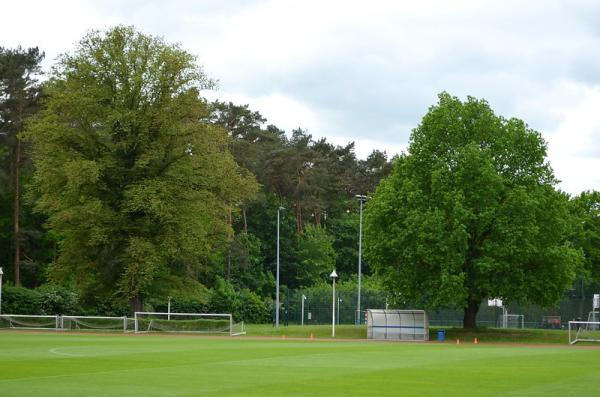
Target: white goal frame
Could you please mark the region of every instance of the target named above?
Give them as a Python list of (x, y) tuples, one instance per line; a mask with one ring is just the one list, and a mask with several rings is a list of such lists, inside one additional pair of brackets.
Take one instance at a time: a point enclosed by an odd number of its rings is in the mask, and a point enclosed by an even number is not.
[(580, 337), (580, 331), (585, 330), (583, 331), (589, 330), (590, 325), (593, 329), (592, 330), (597, 332), (600, 337), (600, 322), (596, 321), (568, 321), (568, 328), (569, 344), (574, 344), (578, 342), (600, 342), (600, 338), (590, 338)]
[[(9, 314), (0, 314), (0, 319), (5, 319), (10, 324), (9, 329), (13, 329), (36, 330), (60, 330), (60, 316), (56, 315), (31, 315)], [(20, 318), (37, 318), (41, 319), (45, 318), (49, 320), (54, 320), (54, 327), (37, 327), (33, 325), (29, 326), (19, 326), (13, 327), (11, 319), (18, 319)]]
[(505, 329), (509, 328), (509, 319), (515, 319), (517, 320), (518, 328), (524, 329), (525, 328), (524, 319), (524, 315), (522, 314), (513, 314), (505, 313), (501, 315), (501, 328)]
[[(209, 318), (214, 318), (214, 317), (226, 319), (229, 321), (229, 335), (232, 336), (245, 335), (246, 333), (243, 322), (241, 322), (241, 332), (234, 332), (234, 323), (232, 314), (214, 313), (185, 313), (163, 312), (134, 312), (134, 333), (142, 333), (147, 332), (140, 329), (139, 326), (139, 317), (146, 315), (150, 315), (163, 316), (167, 317), (167, 321), (172, 321), (172, 317), (186, 317)], [(210, 333), (212, 332), (196, 331), (172, 331), (175, 333)]]
[[(77, 322), (80, 319), (85, 321), (86, 319), (95, 320), (121, 320), (123, 323), (123, 332), (127, 332), (128, 319), (127, 316), (82, 316), (68, 315), (64, 315), (60, 317), (60, 328), (64, 330), (72, 330), (72, 328), (64, 328), (65, 319), (74, 321), (73, 320)], [(90, 331), (107, 329), (110, 330), (117, 330), (113, 327), (97, 327), (89, 326), (89, 328), (84, 328), (80, 330), (90, 330)], [(86, 324), (82, 321), (81, 321), (82, 325)]]

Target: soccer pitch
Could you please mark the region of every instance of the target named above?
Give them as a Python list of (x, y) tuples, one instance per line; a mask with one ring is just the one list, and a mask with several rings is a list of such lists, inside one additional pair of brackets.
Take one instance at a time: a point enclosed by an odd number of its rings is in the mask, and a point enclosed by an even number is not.
[(0, 396), (62, 396), (245, 396), (444, 396), (573, 396), (592, 395), (600, 382), (600, 350), (565, 346), (537, 347), (460, 344), (376, 342), (355, 341), (284, 340), (153, 335), (109, 335), (2, 331), (0, 335)]

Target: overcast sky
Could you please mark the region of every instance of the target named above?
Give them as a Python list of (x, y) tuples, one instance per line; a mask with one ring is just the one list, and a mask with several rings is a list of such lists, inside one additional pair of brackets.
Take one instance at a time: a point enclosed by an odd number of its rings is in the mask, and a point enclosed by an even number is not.
[(549, 147), (549, 158), (564, 191), (574, 194), (591, 189), (600, 190), (600, 2), (594, 1), (348, 1), (253, 1), (199, 0), (143, 1), (32, 1), (22, 2), (2, 0), (0, 5), (4, 20), (0, 26), (0, 46), (39, 46), (48, 55), (44, 66), (49, 67), (58, 54), (72, 50), (75, 43), (90, 29), (103, 29), (118, 24), (134, 25), (146, 33), (163, 36), (168, 42), (180, 42), (183, 48), (196, 55), (209, 76), (219, 81), (219, 90), (206, 96), (248, 105), (264, 114), (268, 122), (289, 131), (300, 126), (316, 137), (324, 137), (339, 145), (355, 140), (357, 156), (364, 158), (375, 148), (392, 155), (405, 149), (411, 132), (442, 90), (463, 98), (469, 95), (487, 99), (498, 115), (521, 118), (545, 137)]

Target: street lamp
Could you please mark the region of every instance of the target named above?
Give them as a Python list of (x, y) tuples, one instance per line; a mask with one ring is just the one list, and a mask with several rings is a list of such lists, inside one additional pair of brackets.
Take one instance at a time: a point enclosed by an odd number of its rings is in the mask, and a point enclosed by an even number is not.
[(2, 295), (2, 277), (4, 273), (3, 272), (2, 267), (0, 267), (0, 313), (1, 315), (1, 311)]
[(275, 323), (276, 327), (279, 327), (279, 310), (280, 304), (279, 300), (280, 286), (280, 230), (280, 211), (286, 208), (279, 206), (277, 212), (277, 236), (276, 259), (276, 302), (275, 307), (276, 315), (276, 319)]
[(340, 311), (341, 303), (343, 302), (341, 298), (338, 293), (337, 304), (337, 323), (339, 326), (340, 322)]
[(367, 200), (367, 196), (363, 195), (354, 195), (359, 201), (360, 205), (359, 226), (359, 240), (358, 263), (358, 285), (357, 304), (356, 323), (357, 325), (361, 323), (361, 284), (362, 262), (362, 225), (363, 203)]
[(307, 298), (303, 293), (301, 300), (301, 316), (302, 314), (301, 322), (302, 327), (304, 324), (304, 313), (305, 301)]
[(335, 268), (330, 275), (332, 279), (333, 290), (332, 303), (332, 337), (335, 337), (335, 318), (336, 298), (335, 287), (336, 279), (338, 276), (335, 270)]

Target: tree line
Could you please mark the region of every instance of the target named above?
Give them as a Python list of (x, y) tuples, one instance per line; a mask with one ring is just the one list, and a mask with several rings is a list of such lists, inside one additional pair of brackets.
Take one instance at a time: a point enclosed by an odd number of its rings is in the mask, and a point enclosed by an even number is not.
[(42, 77), (40, 64), (45, 54), (37, 48), (0, 49), (0, 252), (7, 279), (16, 286), (60, 285), (78, 292), (88, 308), (107, 303), (137, 311), (158, 297), (176, 296), (190, 300), (224, 302), (236, 293), (253, 302), (270, 302), (275, 288), (275, 235), (278, 208), (281, 215), (281, 283), (288, 288), (307, 288), (323, 282), (334, 267), (345, 280), (356, 278), (359, 218), (355, 194), (367, 195), (364, 273), (380, 279), (394, 304), (432, 308), (453, 307), (465, 309), (465, 326), (473, 326), (480, 302), (488, 296), (550, 305), (556, 302), (578, 277), (593, 283), (598, 279), (600, 251), (600, 196), (593, 190), (572, 198), (561, 192), (546, 158), (546, 147), (541, 135), (519, 120), (497, 117), (485, 101), (470, 98), (464, 103), (444, 92), (412, 133), (408, 152), (392, 159), (383, 151), (374, 151), (365, 159), (356, 158), (354, 143), (337, 146), (300, 128), (286, 133), (247, 105), (204, 100), (200, 92), (215, 85), (198, 65), (195, 57), (180, 47), (122, 25), (103, 32), (89, 32), (71, 52), (61, 55), (48, 75)]
[(197, 297), (223, 281), (240, 290), (247, 289), (268, 300), (274, 291), (276, 211), (282, 206), (281, 239), (282, 284), (292, 289), (317, 284), (336, 266), (348, 277), (355, 272), (358, 223), (354, 193), (368, 193), (390, 172), (392, 163), (385, 152), (375, 151), (364, 161), (356, 157), (353, 143), (339, 147), (299, 129), (288, 135), (246, 105), (205, 101), (199, 92), (214, 86), (190, 54), (179, 47), (121, 25), (106, 32), (92, 32), (85, 36), (72, 52), (63, 54), (42, 81), (40, 65), (44, 55), (39, 49), (0, 49), (2, 99), (0, 103), (2, 179), (0, 223), (2, 258), (11, 258), (12, 266), (5, 261), (6, 280), (32, 288), (48, 283), (66, 285), (80, 292), (85, 302), (128, 301), (132, 310), (140, 310), (148, 297), (186, 294)]

